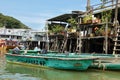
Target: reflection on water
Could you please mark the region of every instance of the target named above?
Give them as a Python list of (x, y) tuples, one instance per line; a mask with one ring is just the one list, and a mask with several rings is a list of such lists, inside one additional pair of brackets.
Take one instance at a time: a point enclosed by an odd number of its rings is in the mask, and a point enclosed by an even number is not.
[(49, 69), (41, 68), (31, 67), (20, 65), (12, 64), (8, 63), (5, 65), (3, 60), (3, 58), (0, 64), (0, 65), (3, 64), (4, 64), (0, 70), (0, 80), (119, 80), (120, 78), (119, 74), (120, 72), (118, 71), (106, 71), (94, 70), (90, 70), (90, 69), (86, 71), (71, 71), (57, 70)]
[[(35, 77), (32, 77), (27, 74), (22, 74), (18, 72), (13, 72), (12, 74), (11, 70), (14, 70), (15, 67), (13, 63), (11, 66), (11, 64), (7, 64), (4, 56), (5, 55), (1, 56), (0, 57), (0, 80), (41, 80)], [(13, 65), (14, 67), (12, 67)], [(22, 66), (21, 65), (21, 67), (22, 67)], [(11, 68), (11, 69), (10, 70), (10, 68)]]

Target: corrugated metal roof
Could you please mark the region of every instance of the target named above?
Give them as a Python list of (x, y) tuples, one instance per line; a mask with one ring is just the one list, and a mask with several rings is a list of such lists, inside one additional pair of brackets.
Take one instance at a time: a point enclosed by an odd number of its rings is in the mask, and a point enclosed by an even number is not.
[(57, 21), (68, 22), (66, 21), (72, 17), (73, 18), (77, 18), (79, 14), (80, 15), (84, 14), (84, 12), (80, 11), (72, 11), (72, 13), (64, 14), (57, 16), (47, 20), (48, 21)]

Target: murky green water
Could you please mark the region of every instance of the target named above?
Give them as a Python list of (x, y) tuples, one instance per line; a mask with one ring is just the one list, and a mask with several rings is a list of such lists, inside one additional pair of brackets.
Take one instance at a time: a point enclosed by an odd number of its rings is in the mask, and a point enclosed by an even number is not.
[(4, 57), (0, 57), (0, 80), (120, 80), (120, 71), (110, 71), (94, 70), (90, 69), (85, 71), (70, 71), (50, 69), (40, 68), (27, 66), (14, 64), (6, 63), (5, 59)]

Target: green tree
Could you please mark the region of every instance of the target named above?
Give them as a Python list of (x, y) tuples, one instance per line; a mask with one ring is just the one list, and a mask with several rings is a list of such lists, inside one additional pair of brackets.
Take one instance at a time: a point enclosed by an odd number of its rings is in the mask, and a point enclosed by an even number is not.
[(4, 27), (9, 28), (19, 28), (17, 29), (21, 28), (28, 29), (29, 27), (23, 24), (23, 23), (16, 19), (12, 17), (3, 15), (4, 14), (0, 13), (0, 27), (6, 26)]

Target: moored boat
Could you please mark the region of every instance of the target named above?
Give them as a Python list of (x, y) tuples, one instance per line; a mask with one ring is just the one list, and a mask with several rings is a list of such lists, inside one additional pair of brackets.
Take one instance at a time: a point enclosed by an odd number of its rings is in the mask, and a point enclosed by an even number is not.
[(34, 54), (36, 53), (26, 54), (28, 53), (24, 54), (20, 53), (22, 54), (16, 54), (8, 53), (6, 54), (6, 58), (8, 61), (21, 63), (34, 64), (39, 66), (43, 66), (46, 67), (59, 69), (72, 70), (84, 70), (88, 69), (88, 67), (92, 64), (95, 59), (97, 59), (97, 58), (90, 56), (77, 55), (72, 53), (66, 54), (53, 53), (51, 52), (52, 53), (42, 54)]
[(89, 67), (96, 69), (110, 70), (120, 70), (120, 55), (118, 54), (112, 55), (114, 54), (81, 54), (84, 55), (91, 55), (98, 58), (98, 59), (94, 61), (92, 65)]
[(99, 57), (99, 59), (95, 61), (93, 65), (92, 66), (93, 68), (97, 68), (105, 70), (105, 69), (108, 70), (120, 70), (120, 56), (116, 54), (117, 55), (107, 54), (102, 55), (98, 54), (100, 55), (96, 54), (98, 55), (92, 55), (95, 56)]

